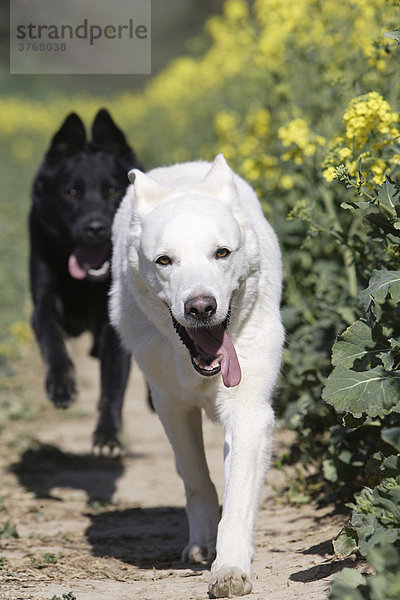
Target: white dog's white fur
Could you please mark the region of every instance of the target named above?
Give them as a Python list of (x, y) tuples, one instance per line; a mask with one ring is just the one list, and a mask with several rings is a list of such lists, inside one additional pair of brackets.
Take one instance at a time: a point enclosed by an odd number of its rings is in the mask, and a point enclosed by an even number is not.
[[(190, 538), (183, 554), (184, 561), (197, 562), (213, 558), (209, 591), (216, 597), (247, 594), (252, 588), (250, 577), (254, 532), (260, 493), (271, 456), (274, 418), (271, 406), (271, 396), (279, 370), (284, 335), (280, 317), (281, 273), (280, 251), (275, 234), (265, 219), (253, 189), (230, 169), (221, 154), (212, 163), (195, 162), (154, 169), (147, 174), (134, 170), (129, 175), (134, 184), (130, 186), (114, 221), (113, 283), (110, 300), (111, 320), (127, 349), (131, 351), (149, 383), (155, 407), (174, 450), (177, 468), (185, 487)], [(217, 494), (208, 472), (202, 438), (201, 409), (225, 426), (225, 487), (222, 516), (220, 520)], [(199, 373), (175, 328), (192, 340), (195, 353), (201, 348), (210, 356), (205, 359), (201, 350)], [(216, 331), (213, 347), (209, 337)], [(218, 374), (209, 377), (207, 369)]]

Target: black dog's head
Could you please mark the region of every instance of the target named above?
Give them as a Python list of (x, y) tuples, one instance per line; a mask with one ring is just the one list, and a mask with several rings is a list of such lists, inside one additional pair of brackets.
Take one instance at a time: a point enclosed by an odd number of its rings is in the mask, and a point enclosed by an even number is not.
[(108, 276), (111, 247), (111, 231), (113, 218), (129, 183), (126, 173), (133, 167), (141, 167), (120, 129), (115, 124), (107, 111), (102, 108), (95, 117), (92, 128), (92, 139), (88, 142), (82, 120), (74, 113), (70, 114), (53, 138), (42, 165), (34, 182), (33, 191), (34, 211), (43, 231), (63, 247), (65, 256), (68, 260), (68, 268), (70, 276), (76, 279), (102, 279)]

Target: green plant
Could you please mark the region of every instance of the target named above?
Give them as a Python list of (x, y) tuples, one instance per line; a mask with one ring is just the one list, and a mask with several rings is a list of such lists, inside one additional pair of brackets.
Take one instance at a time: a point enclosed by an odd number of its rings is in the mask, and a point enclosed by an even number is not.
[[(296, 465), (292, 468), (290, 472), (282, 465), (281, 461), (275, 461), (274, 467), (282, 469), (285, 479), (285, 487), (281, 501), (292, 504), (309, 504), (315, 496), (321, 489), (323, 485), (319, 477), (312, 477), (303, 469)], [(276, 486), (273, 486), (278, 498), (282, 496), (282, 490), (277, 488)]]
[[(342, 416), (342, 423), (331, 428), (330, 442), (325, 460), (325, 476), (332, 481), (346, 486), (351, 480), (360, 487), (364, 484), (368, 486), (356, 496), (351, 523), (343, 529), (336, 543), (340, 554), (342, 545), (349, 551), (357, 549), (365, 556), (375, 544), (383, 541), (395, 541), (399, 535), (397, 506), (400, 496), (398, 482), (400, 453), (400, 353), (398, 311), (400, 300), (400, 271), (396, 270), (400, 248), (400, 195), (398, 186), (388, 178), (376, 192), (365, 192), (359, 184), (358, 193), (362, 200), (347, 200), (343, 209), (362, 214), (364, 248), (363, 261), (367, 260), (372, 274), (366, 288), (360, 291), (359, 297), (364, 316), (356, 321), (339, 336), (333, 347), (332, 354), (333, 369), (325, 384), (322, 397)], [(354, 264), (359, 265), (357, 247), (354, 251)]]
[[(355, 502), (347, 504), (353, 511), (350, 523), (343, 528), (334, 542), (335, 553), (340, 557), (345, 557), (357, 551), (362, 555), (366, 557), (375, 546), (386, 543), (394, 543), (398, 539), (400, 531), (400, 476), (395, 477), (387, 477), (373, 489), (366, 487), (359, 493), (355, 495)], [(385, 470), (385, 463), (383, 463), (383, 473)]]
[(400, 557), (397, 548), (389, 544), (383, 544), (374, 548), (368, 555), (368, 560), (375, 573), (374, 575), (363, 575), (359, 572), (353, 569), (346, 568), (334, 576), (330, 590), (329, 600), (397, 600), (400, 596)]
[(58, 563), (58, 559), (56, 555), (49, 553), (45, 553), (42, 558), (38, 558), (34, 556), (30, 556), (30, 560), (32, 565), (36, 568), (38, 569), (42, 569), (47, 567), (50, 565), (54, 565)]
[(19, 535), (17, 529), (17, 525), (8, 520), (0, 527), (0, 539), (4, 539), (19, 538)]

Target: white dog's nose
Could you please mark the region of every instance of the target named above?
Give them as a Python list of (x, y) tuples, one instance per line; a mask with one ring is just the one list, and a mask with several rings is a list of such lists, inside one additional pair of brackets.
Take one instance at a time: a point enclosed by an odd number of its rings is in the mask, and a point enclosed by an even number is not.
[(212, 296), (198, 296), (190, 298), (185, 302), (184, 306), (185, 314), (194, 318), (198, 320), (204, 321), (210, 319), (215, 313), (217, 309), (217, 303), (216, 299)]

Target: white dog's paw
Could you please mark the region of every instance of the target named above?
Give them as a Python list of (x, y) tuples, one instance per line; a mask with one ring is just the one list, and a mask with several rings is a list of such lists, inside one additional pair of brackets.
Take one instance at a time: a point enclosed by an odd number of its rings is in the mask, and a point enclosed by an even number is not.
[(225, 567), (212, 572), (208, 588), (210, 596), (216, 598), (239, 596), (249, 594), (252, 590), (252, 584), (248, 575), (243, 572), (238, 568), (234, 567)]
[(192, 564), (197, 564), (201, 563), (210, 562), (215, 559), (215, 542), (212, 542), (204, 546), (201, 546), (197, 544), (193, 544), (189, 543), (183, 551), (182, 556), (182, 562)]

